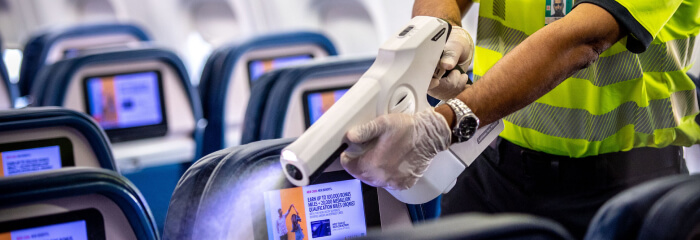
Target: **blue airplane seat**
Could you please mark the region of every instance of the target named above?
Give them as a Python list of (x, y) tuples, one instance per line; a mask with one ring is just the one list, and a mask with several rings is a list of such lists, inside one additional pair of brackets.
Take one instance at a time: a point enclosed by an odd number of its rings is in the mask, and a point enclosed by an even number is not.
[(16, 99), (17, 99), (19, 93), (15, 84), (10, 81), (6, 66), (2, 58), (3, 54), (0, 46), (0, 109), (9, 109), (14, 108)]
[(688, 181), (678, 185), (662, 197), (652, 206), (644, 219), (639, 235), (638, 239), (642, 240), (659, 239), (700, 239), (700, 175), (693, 175), (685, 177)]
[(107, 136), (99, 125), (88, 116), (82, 113), (67, 109), (54, 107), (38, 107), (34, 108), (13, 109), (0, 111), (0, 146), (2, 152), (11, 151), (20, 151), (29, 152), (33, 149), (57, 146), (57, 150), (63, 158), (58, 160), (62, 164), (51, 167), (63, 167), (76, 166), (101, 168), (116, 171), (117, 169)]
[(337, 51), (330, 40), (322, 34), (313, 32), (291, 32), (256, 37), (248, 40), (219, 48), (212, 52), (205, 65), (199, 85), (199, 92), (202, 97), (204, 117), (210, 122), (205, 132), (204, 143), (204, 155), (220, 149), (240, 144), (243, 121), (252, 83), (257, 81), (258, 75), (273, 69), (299, 63), (314, 58), (337, 55)]
[[(111, 127), (105, 131), (110, 138), (116, 163), (123, 174), (138, 186), (150, 203), (159, 227), (163, 226), (170, 197), (180, 177), (193, 161), (201, 156), (203, 129), (207, 126), (203, 117), (198, 93), (192, 85), (182, 60), (172, 51), (156, 47), (135, 47), (129, 49), (98, 51), (54, 63), (43, 68), (39, 74), (32, 92), (36, 99), (33, 104), (43, 106), (61, 106), (78, 111), (89, 113), (94, 117), (102, 117), (103, 121), (99, 122), (103, 128)], [(116, 115), (120, 112), (131, 113), (133, 120), (118, 118), (126, 124), (132, 124), (137, 127), (116, 128), (114, 122), (108, 119), (108, 114)], [(128, 87), (122, 89), (142, 89), (118, 100), (114, 95), (114, 91), (120, 91), (115, 84)], [(144, 125), (139, 119), (143, 116), (147, 117)]]
[(644, 183), (624, 191), (606, 202), (597, 212), (591, 222), (585, 235), (585, 239), (636, 239), (639, 235), (645, 217), (648, 213), (651, 207), (662, 197), (677, 186), (690, 180), (687, 175), (672, 176)]
[(416, 225), (412, 228), (408, 229), (398, 229), (375, 231), (360, 239), (404, 239), (409, 240), (458, 239), (483, 240), (524, 240), (528, 239), (553, 240), (569, 240), (574, 239), (562, 226), (555, 222), (547, 219), (521, 214), (498, 214), (492, 215), (486, 214), (470, 213), (452, 216)]
[[(163, 239), (268, 239), (268, 232), (273, 230), (267, 228), (265, 216), (268, 211), (263, 199), (263, 194), (276, 190), (296, 187), (286, 180), (279, 163), (280, 151), (295, 139), (272, 139), (231, 147), (208, 155), (196, 162), (186, 173), (180, 181), (172, 198)], [(407, 212), (400, 202), (390, 197), (386, 191), (374, 190), (374, 196), (363, 188), (363, 192), (375, 205), (363, 201), (365, 205), (379, 208), (377, 196), (384, 197), (383, 206), (397, 204), (398, 213), (381, 213), (382, 221), (402, 223), (396, 219), (404, 217), (403, 223), (410, 225), (410, 220)], [(367, 224), (379, 224), (379, 212), (372, 212), (375, 217), (366, 219)], [(303, 198), (299, 198), (297, 208), (304, 212)], [(377, 194), (382, 191), (385, 195)]]
[(63, 237), (67, 239), (72, 236), (63, 236), (69, 234), (74, 234), (72, 239), (86, 239), (77, 237), (82, 233), (93, 239), (159, 239), (153, 217), (146, 202), (141, 194), (132, 183), (115, 172), (102, 169), (75, 167), (10, 177), (0, 179), (0, 231), (19, 235), (48, 234), (52, 237)]
[(115, 23), (98, 23), (100, 24), (79, 25), (66, 28), (50, 30), (38, 33), (32, 36), (24, 46), (23, 57), (20, 70), (20, 78), (18, 83), (21, 96), (29, 95), (36, 76), (42, 67), (64, 58), (72, 57), (80, 51), (89, 48), (133, 42), (151, 41), (151, 37), (139, 26), (133, 24)]

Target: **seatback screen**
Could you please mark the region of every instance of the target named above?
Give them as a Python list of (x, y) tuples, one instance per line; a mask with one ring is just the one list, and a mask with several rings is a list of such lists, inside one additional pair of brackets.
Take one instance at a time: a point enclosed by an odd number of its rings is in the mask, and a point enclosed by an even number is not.
[(83, 240), (88, 240), (87, 235), (86, 223), (83, 219), (78, 221), (58, 224), (25, 229), (22, 229), (0, 234), (0, 240), (14, 240), (25, 239), (29, 240), (40, 239), (60, 239)]
[(342, 87), (340, 88), (324, 89), (309, 91), (304, 92), (303, 96), (304, 110), (306, 127), (309, 127), (316, 121), (336, 102), (348, 91), (350, 87)]
[(0, 177), (5, 177), (22, 174), (62, 168), (68, 166), (74, 166), (72, 144), (68, 138), (55, 138), (53, 139), (47, 139), (0, 144)]
[(159, 78), (157, 72), (145, 72), (141, 73), (137, 73), (89, 78), (87, 81), (89, 96), (90, 113), (97, 122), (106, 130), (118, 128), (125, 128), (158, 124), (162, 122), (163, 118), (159, 87)]
[(248, 66), (249, 80), (251, 84), (261, 76), (265, 73), (275, 69), (293, 65), (302, 63), (313, 59), (313, 55), (308, 54), (306, 55), (302, 55), (290, 56), (274, 58), (266, 59), (252, 60), (248, 62)]
[(94, 209), (84, 209), (70, 212), (16, 220), (0, 223), (0, 240), (58, 240), (62, 239), (79, 240), (100, 240), (105, 239), (103, 219), (98, 210)]
[(365, 216), (365, 209), (363, 195), (362, 183), (357, 178), (300, 187), (269, 191), (264, 193), (268, 239), (279, 239), (285, 235), (290, 239), (314, 239), (318, 238), (329, 239), (344, 239), (363, 236), (367, 234), (367, 224)]
[(164, 135), (167, 128), (161, 77), (158, 71), (130, 73), (91, 77), (85, 79), (85, 91), (87, 106), (87, 111), (105, 130), (112, 141), (127, 140)]

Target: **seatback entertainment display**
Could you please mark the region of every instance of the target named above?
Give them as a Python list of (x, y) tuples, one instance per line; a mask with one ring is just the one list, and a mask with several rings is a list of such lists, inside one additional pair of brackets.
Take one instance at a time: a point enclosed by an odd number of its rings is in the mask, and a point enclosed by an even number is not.
[(165, 135), (167, 129), (161, 76), (158, 71), (141, 72), (89, 77), (84, 80), (85, 91), (87, 106), (87, 111), (106, 131), (112, 141), (128, 140)]
[(48, 170), (57, 169), (68, 166), (74, 166), (74, 162), (72, 144), (68, 138), (54, 138), (52, 139), (47, 139), (8, 143), (0, 144), (0, 177), (4, 177)]
[(306, 55), (288, 56), (284, 57), (272, 58), (268, 59), (252, 60), (248, 62), (248, 66), (249, 80), (251, 84), (261, 76), (265, 73), (275, 69), (289, 66), (302, 63), (313, 59), (313, 55), (308, 54)]
[[(84, 220), (50, 225), (17, 230), (6, 233), (0, 233), (0, 240), (29, 239), (27, 240), (36, 239), (60, 239), (83, 240), (88, 240), (87, 235), (86, 223)], [(56, 236), (61, 236), (64, 238), (51, 238)], [(6, 236), (9, 235), (9, 238), (4, 238), (3, 234)]]
[(0, 223), (0, 240), (49, 240), (60, 239), (83, 240), (101, 240), (105, 239), (105, 233), (103, 216), (97, 209), (87, 209), (23, 219), (14, 220)]
[(306, 127), (309, 127), (316, 121), (336, 102), (348, 91), (350, 87), (342, 87), (340, 88), (324, 89), (309, 91), (304, 92), (303, 97), (302, 95), (304, 106)]

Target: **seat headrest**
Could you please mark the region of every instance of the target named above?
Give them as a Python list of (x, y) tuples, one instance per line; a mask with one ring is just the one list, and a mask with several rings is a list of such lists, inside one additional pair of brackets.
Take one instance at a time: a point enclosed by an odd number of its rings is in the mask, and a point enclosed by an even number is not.
[[(678, 185), (658, 200), (649, 210), (646, 216), (639, 232), (639, 239), (645, 240), (658, 239), (698, 239), (700, 232), (697, 231), (700, 226), (700, 175), (696, 175), (686, 176), (687, 181)], [(661, 223), (674, 223), (672, 224), (659, 224)]]
[(213, 51), (209, 57), (202, 72), (198, 89), (203, 103), (203, 111), (209, 122), (205, 138), (205, 147), (204, 152), (209, 153), (222, 148), (225, 142), (223, 133), (225, 117), (225, 104), (221, 104), (226, 102), (230, 81), (235, 69), (234, 68), (244, 55), (252, 51), (278, 47), (292, 46), (296, 45), (307, 44), (318, 46), (330, 56), (337, 55), (337, 51), (332, 42), (325, 35), (315, 32), (304, 31), (300, 32), (291, 32), (272, 34), (254, 37), (229, 45), (221, 47)]
[(86, 138), (99, 163), (100, 167), (105, 169), (117, 171), (117, 169), (111, 149), (110, 143), (105, 133), (99, 125), (90, 117), (82, 113), (67, 109), (55, 107), (32, 107), (30, 108), (16, 109), (0, 111), (0, 132), (60, 126), (64, 126), (74, 129)]
[(128, 49), (115, 49), (97, 52), (59, 61), (42, 69), (36, 79), (36, 83), (32, 90), (32, 95), (35, 99), (32, 104), (35, 106), (60, 106), (64, 98), (71, 79), (81, 68), (95, 64), (118, 64), (138, 61), (151, 60), (156, 60), (165, 64), (173, 68), (177, 77), (185, 88), (197, 119), (202, 118), (199, 97), (192, 86), (184, 64), (180, 58), (172, 51), (156, 47), (137, 47)]
[(339, 76), (351, 74), (364, 73), (371, 65), (374, 61), (373, 57), (345, 59), (341, 58), (320, 62), (316, 62), (294, 67), (280, 69), (264, 75), (252, 86), (251, 93), (251, 97), (248, 103), (245, 117), (243, 134), (241, 142), (243, 144), (259, 140), (279, 138), (282, 137), (284, 119), (288, 105), (278, 103), (285, 103), (289, 102), (292, 93), (297, 85), (304, 81), (313, 77)]
[(97, 65), (101, 66), (112, 65), (117, 66), (124, 64), (142, 61), (152, 61), (165, 66), (172, 70), (172, 74), (167, 75), (177, 79), (173, 79), (177, 86), (177, 89), (183, 91), (184, 101), (189, 102), (190, 108), (195, 125), (192, 134), (196, 144), (198, 142), (195, 152), (195, 158), (199, 157), (201, 153), (201, 140), (206, 123), (203, 119), (200, 99), (198, 94), (190, 81), (188, 73), (182, 60), (173, 52), (163, 48), (152, 46), (140, 46), (127, 49), (106, 49), (69, 59), (65, 59), (44, 67), (40, 72), (36, 79), (36, 83), (31, 91), (34, 98), (30, 106), (63, 106), (64, 101), (67, 96), (71, 82), (82, 69)]
[(0, 208), (8, 207), (64, 197), (81, 196), (92, 194), (98, 194), (107, 197), (119, 206), (129, 222), (138, 239), (157, 239), (158, 237), (152, 215), (141, 193), (125, 178), (115, 172), (101, 169), (74, 167), (16, 176), (11, 177), (0, 180), (0, 202)]
[[(234, 219), (244, 218), (249, 219), (249, 215), (244, 216), (242, 209), (250, 207), (247, 196), (254, 198), (255, 194), (262, 191), (289, 187), (293, 186), (284, 177), (279, 161), (280, 151), (295, 139), (275, 139), (237, 146), (218, 151), (208, 155), (199, 160), (188, 169), (179, 182), (171, 199), (163, 236), (172, 239), (190, 239), (195, 238), (222, 239), (227, 237), (228, 228)], [(264, 216), (257, 216), (254, 221), (264, 221)]]
[(650, 208), (662, 197), (678, 185), (690, 180), (685, 176), (672, 176), (644, 183), (626, 190), (609, 200), (597, 211), (588, 228), (585, 239), (636, 239), (643, 222)]
[(80, 25), (63, 28), (59, 28), (40, 32), (32, 36), (29, 41), (25, 44), (20, 72), (19, 88), (22, 95), (30, 94), (31, 87), (34, 83), (34, 79), (46, 60), (52, 46), (66, 39), (113, 34), (120, 34), (129, 35), (141, 41), (148, 41), (152, 38), (139, 26), (134, 24), (116, 23), (97, 23), (99, 24)]
[(337, 51), (331, 41), (321, 33), (303, 31), (305, 32), (293, 32), (272, 34), (255, 37), (236, 43), (221, 47), (213, 51), (203, 69), (202, 76), (200, 80), (199, 88), (201, 96), (210, 96), (209, 91), (221, 92), (225, 92), (227, 86), (235, 65), (245, 53), (253, 50), (284, 46), (303, 44), (311, 44), (319, 46), (327, 52), (330, 56), (337, 55)]

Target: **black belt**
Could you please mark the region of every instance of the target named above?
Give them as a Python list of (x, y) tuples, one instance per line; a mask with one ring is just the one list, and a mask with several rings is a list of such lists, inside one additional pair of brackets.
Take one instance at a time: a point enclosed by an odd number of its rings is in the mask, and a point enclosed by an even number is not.
[(631, 186), (650, 179), (673, 174), (683, 173), (683, 164), (682, 147), (672, 146), (661, 148), (653, 148), (647, 147), (637, 148), (624, 152), (609, 153), (580, 158), (572, 158), (564, 156), (553, 155), (520, 147), (502, 138), (499, 145), (499, 168), (505, 171), (514, 171), (509, 174), (524, 174), (525, 179), (532, 180), (523, 184), (523, 187), (536, 191), (555, 191), (568, 190), (577, 191), (583, 189), (607, 188), (611, 186)]

